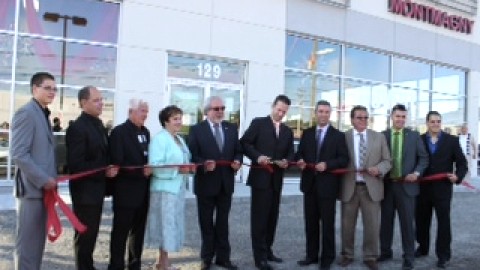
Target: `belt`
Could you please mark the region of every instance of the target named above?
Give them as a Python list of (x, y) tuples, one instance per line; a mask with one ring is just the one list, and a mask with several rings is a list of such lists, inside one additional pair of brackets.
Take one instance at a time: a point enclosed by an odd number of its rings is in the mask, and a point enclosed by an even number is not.
[(356, 185), (363, 186), (367, 185), (366, 184), (366, 182), (356, 181)]

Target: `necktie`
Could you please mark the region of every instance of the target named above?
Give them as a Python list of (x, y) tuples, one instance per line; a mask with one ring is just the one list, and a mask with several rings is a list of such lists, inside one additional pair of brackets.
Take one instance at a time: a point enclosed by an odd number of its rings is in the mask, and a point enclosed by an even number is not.
[(220, 131), (220, 125), (218, 123), (214, 123), (214, 134), (216, 142), (220, 150), (221, 152), (223, 148), (223, 140)]
[(316, 151), (317, 149), (316, 156), (316, 161), (319, 161), (320, 159), (320, 151), (322, 144), (322, 129), (317, 129), (316, 136), (316, 141), (317, 145)]
[(279, 137), (280, 127), (280, 123), (278, 122), (274, 122), (275, 130), (277, 139)]
[(365, 165), (366, 151), (366, 142), (363, 134), (362, 133), (358, 133), (359, 137), (360, 135), (359, 146), (359, 154), (358, 158), (359, 162), (359, 169), (364, 169)]
[(401, 157), (400, 140), (400, 132), (394, 132), (393, 135), (392, 155), (393, 161), (393, 168), (391, 177), (398, 178), (402, 176), (401, 169), (402, 163), (401, 165), (401, 161), (402, 155)]

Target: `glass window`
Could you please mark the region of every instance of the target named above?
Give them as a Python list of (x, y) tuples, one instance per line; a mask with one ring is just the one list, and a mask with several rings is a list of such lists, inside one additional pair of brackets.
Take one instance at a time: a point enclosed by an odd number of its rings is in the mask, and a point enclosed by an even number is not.
[(425, 126), (425, 116), (429, 110), (429, 91), (421, 91), (417, 89), (409, 89), (398, 87), (393, 87), (390, 89), (389, 96), (390, 104), (388, 113), (395, 104), (404, 104), (408, 111), (406, 125), (407, 126), (417, 130), (419, 126)]
[(445, 67), (441, 66), (435, 66), (434, 75), (435, 73), (433, 84), (433, 89), (434, 93), (442, 93), (462, 96), (466, 94), (465, 91), (466, 74), (464, 71)]
[(14, 30), (15, 9), (15, 0), (1, 0), (0, 3), (0, 30)]
[[(12, 35), (4, 34), (0, 34), (0, 79), (12, 80), (11, 79), (12, 55), (13, 53), (13, 37)], [(1, 3), (0, 6), (2, 5)]]
[(442, 119), (443, 125), (448, 125), (453, 126), (465, 122), (464, 114), (466, 107), (464, 95), (466, 94), (465, 91), (466, 73), (461, 70), (453, 69), (441, 66), (435, 66), (434, 73), (435, 74), (433, 82), (432, 101), (432, 110), (438, 110), (442, 115)]
[(393, 84), (403, 87), (415, 88), (428, 90), (430, 89), (431, 67), (429, 64), (397, 57), (393, 57), (393, 76), (392, 80)]
[(104, 42), (117, 43), (118, 30), (119, 4), (102, 1), (72, 0), (25, 0), (20, 2), (19, 32), (23, 32), (44, 35)]
[(301, 37), (289, 35), (287, 36), (286, 59), (286, 66), (289, 68), (304, 69), (327, 73), (334, 74), (339, 74), (340, 70), (340, 58), (341, 46), (333, 44)]
[(12, 85), (0, 82), (0, 178), (4, 178), (7, 174), (9, 154), (9, 147), (10, 141), (9, 137), (10, 131), (10, 89)]
[(364, 50), (356, 48), (348, 47), (347, 46), (345, 54), (345, 75), (350, 77), (359, 78), (376, 81), (389, 82), (389, 56)]
[(62, 46), (65, 44), (61, 41), (48, 40), (26, 37), (20, 37), (18, 44), (18, 52), (16, 74), (17, 81), (29, 81), (32, 74), (40, 70), (46, 70), (54, 75), (58, 84), (94, 85), (98, 87), (114, 88), (115, 84), (116, 47), (105, 47), (88, 45), (71, 43), (65, 43), (66, 48), (65, 53), (65, 63), (62, 62)]

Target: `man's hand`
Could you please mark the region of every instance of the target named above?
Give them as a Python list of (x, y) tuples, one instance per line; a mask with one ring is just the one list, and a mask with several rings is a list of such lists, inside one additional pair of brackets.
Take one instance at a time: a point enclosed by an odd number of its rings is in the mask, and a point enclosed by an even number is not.
[(109, 165), (106, 170), (106, 176), (111, 178), (116, 176), (117, 175), (119, 171), (119, 167), (114, 165)]
[(454, 184), (458, 181), (458, 177), (454, 174), (451, 173), (447, 174), (447, 176), (450, 182)]
[(151, 167), (147, 166), (146, 165), (143, 169), (143, 172), (145, 177), (149, 177), (152, 173), (152, 171), (153, 171)]
[(238, 171), (242, 164), (238, 161), (236, 160), (231, 163), (231, 167), (234, 171)]
[(263, 165), (268, 165), (270, 162), (270, 157), (262, 155), (258, 157), (257, 162), (258, 164)]
[(418, 177), (419, 175), (415, 173), (411, 173), (411, 174), (406, 175), (405, 180), (407, 182), (414, 182), (418, 180)]
[(325, 162), (320, 162), (316, 164), (315, 167), (316, 171), (322, 172), (326, 170), (327, 168), (327, 166)]
[(297, 161), (297, 166), (302, 170), (304, 170), (307, 164), (306, 163), (303, 159), (301, 159)]
[(51, 190), (56, 188), (57, 186), (57, 182), (52, 178), (51, 178), (43, 185), (43, 189), (46, 190)]
[(370, 176), (375, 176), (375, 177), (379, 175), (380, 173), (379, 169), (376, 167), (369, 167), (371, 168), (367, 168), (367, 170), (366, 170), (368, 174), (372, 175)]
[(286, 169), (288, 166), (288, 161), (285, 159), (283, 159), (279, 161), (274, 162), (278, 165), (276, 166), (278, 166), (283, 169)]
[(216, 166), (216, 162), (213, 160), (206, 160), (204, 163), (204, 170), (207, 171), (211, 171), (215, 170)]

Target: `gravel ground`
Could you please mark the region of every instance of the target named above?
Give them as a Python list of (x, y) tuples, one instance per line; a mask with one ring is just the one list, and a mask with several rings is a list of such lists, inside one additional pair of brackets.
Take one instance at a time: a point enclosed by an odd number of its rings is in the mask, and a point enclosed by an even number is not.
[[(453, 245), (453, 257), (448, 269), (480, 269), (480, 259), (477, 255), (480, 251), (480, 225), (479, 221), (480, 207), (479, 193), (469, 192), (455, 192), (452, 211)], [(281, 264), (274, 264), (275, 269), (301, 269), (296, 265), (296, 261), (304, 257), (305, 251), (302, 202), (302, 196), (283, 196), (279, 222), (274, 250), (277, 255), (283, 258), (285, 262)], [(230, 220), (230, 237), (232, 249), (232, 261), (242, 269), (254, 269), (249, 232), (249, 210), (250, 206), (249, 197), (234, 198)], [(194, 199), (187, 199), (186, 243), (181, 252), (172, 254), (172, 262), (183, 270), (200, 269), (199, 251), (200, 243), (199, 231), (196, 214), (196, 204)], [(63, 217), (64, 230), (63, 235), (54, 243), (47, 243), (42, 270), (62, 269), (63, 270), (74, 269), (72, 246), (73, 231)], [(13, 269), (12, 257), (15, 225), (15, 211), (0, 211), (0, 270), (8, 270)], [(112, 219), (111, 205), (108, 201), (105, 205), (104, 214), (96, 249), (94, 256), (97, 268), (102, 270), (107, 268), (108, 258), (109, 235)], [(401, 257), (400, 242), (397, 222), (394, 243), (394, 260), (380, 265), (380, 269), (401, 269)], [(356, 253), (356, 261), (346, 269), (367, 269), (362, 265), (361, 254), (361, 221), (357, 227)], [(415, 263), (416, 269), (435, 269), (436, 258), (432, 255), (419, 259)], [(143, 269), (151, 269), (157, 255), (157, 250), (144, 250)], [(339, 243), (339, 211), (337, 211), (337, 252), (340, 248)], [(316, 265), (300, 268), (305, 270), (318, 269)], [(335, 265), (331, 269), (343, 269)]]

